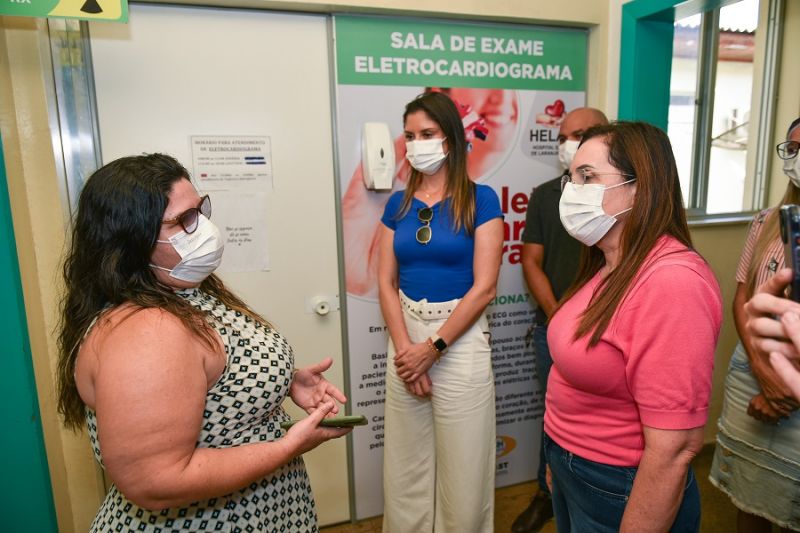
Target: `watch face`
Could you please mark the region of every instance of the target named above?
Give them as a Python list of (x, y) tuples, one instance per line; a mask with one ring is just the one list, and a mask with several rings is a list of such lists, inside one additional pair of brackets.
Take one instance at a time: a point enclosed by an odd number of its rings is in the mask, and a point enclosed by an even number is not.
[(433, 344), (436, 349), (440, 351), (440, 352), (445, 350), (447, 348), (447, 344), (446, 343), (443, 339), (439, 338)]

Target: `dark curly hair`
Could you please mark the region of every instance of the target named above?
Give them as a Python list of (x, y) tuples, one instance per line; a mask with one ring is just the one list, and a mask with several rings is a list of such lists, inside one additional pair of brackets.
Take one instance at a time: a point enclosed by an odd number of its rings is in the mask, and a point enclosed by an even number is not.
[[(58, 340), (59, 354), (57, 377), (58, 409), (67, 427), (79, 428), (84, 420), (84, 404), (77, 390), (74, 375), (78, 348), (91, 323), (105, 309), (131, 302), (133, 309), (159, 308), (176, 316), (189, 329), (213, 347), (213, 333), (203, 313), (186, 302), (169, 287), (159, 282), (149, 265), (171, 190), (176, 182), (190, 177), (188, 171), (174, 158), (162, 153), (119, 158), (98, 169), (86, 182), (81, 193), (63, 268), (65, 291), (62, 301)], [(218, 277), (211, 275), (199, 285), (203, 291), (218, 298), (231, 308), (248, 314), (265, 325), (270, 325), (226, 288)]]

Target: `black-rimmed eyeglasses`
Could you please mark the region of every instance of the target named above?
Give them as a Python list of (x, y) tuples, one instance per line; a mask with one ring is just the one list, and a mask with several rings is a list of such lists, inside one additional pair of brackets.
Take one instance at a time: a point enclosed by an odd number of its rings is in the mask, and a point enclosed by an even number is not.
[(800, 148), (800, 143), (796, 141), (787, 141), (777, 145), (776, 150), (780, 159), (784, 160), (792, 159), (797, 157)]
[(199, 216), (201, 214), (207, 218), (210, 218), (212, 209), (209, 195), (205, 195), (201, 199), (197, 207), (191, 208), (188, 209), (173, 219), (168, 219), (162, 220), (162, 224), (180, 224), (183, 229), (187, 234), (191, 234), (198, 228)]
[(575, 180), (571, 173), (565, 173), (561, 179), (561, 190), (563, 191), (567, 183), (572, 183), (578, 187), (582, 187), (588, 180), (595, 176), (610, 175), (614, 175), (627, 177), (632, 179), (636, 177), (632, 174), (623, 172), (599, 172), (589, 169), (582, 169), (575, 170)]
[(423, 245), (427, 245), (430, 241), (432, 237), (432, 230), (430, 226), (433, 216), (433, 210), (429, 207), (419, 208), (417, 212), (418, 220), (424, 224), (416, 230), (416, 238), (417, 242)]

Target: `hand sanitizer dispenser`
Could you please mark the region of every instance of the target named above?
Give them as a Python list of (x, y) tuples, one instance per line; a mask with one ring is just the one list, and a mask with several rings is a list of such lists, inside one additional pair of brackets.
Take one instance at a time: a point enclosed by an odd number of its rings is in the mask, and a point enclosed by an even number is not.
[(362, 168), (365, 185), (369, 190), (391, 190), (395, 169), (395, 156), (394, 143), (387, 123), (369, 122), (363, 125), (362, 134)]

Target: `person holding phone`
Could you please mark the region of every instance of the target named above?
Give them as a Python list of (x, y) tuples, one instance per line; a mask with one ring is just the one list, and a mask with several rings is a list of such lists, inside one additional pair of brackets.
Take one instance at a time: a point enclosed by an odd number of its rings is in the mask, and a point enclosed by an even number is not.
[(494, 384), (488, 323), (484, 311), (495, 295), (502, 254), (503, 231), (500, 201), (492, 188), (471, 182), (467, 169), (467, 143), (463, 124), (453, 100), (438, 91), (421, 95), (407, 104), (403, 117), (407, 159), (411, 167), (405, 191), (395, 192), (388, 200), (381, 222), (379, 238), (378, 280), (380, 307), (390, 333), (386, 379), (383, 533), (414, 533), (424, 531), (492, 532), (494, 516), (495, 426)]
[[(800, 517), (795, 510), (800, 495), (800, 454), (797, 442), (800, 437), (800, 404), (770, 363), (769, 354), (758, 347), (746, 326), (747, 316), (745, 305), (758, 288), (785, 266), (784, 247), (780, 234), (778, 210), (774, 207), (758, 213), (752, 222), (736, 274), (737, 286), (733, 304), (734, 320), (740, 339), (731, 359), (725, 383), (723, 410), (719, 419), (715, 453), (710, 474), (710, 481), (728, 496), (738, 509), (737, 524), (739, 532), (770, 532), (773, 523), (792, 529), (800, 529)], [(785, 141), (777, 145), (777, 154), (783, 162), (783, 171), (789, 179), (781, 204), (800, 204), (800, 159), (797, 154), (800, 143), (800, 117), (790, 124)]]
[(553, 361), (546, 396), (544, 447), (551, 474), (553, 506), (558, 530), (587, 532), (698, 531), (700, 518), (699, 490), (690, 463), (702, 446), (710, 396), (714, 355), (722, 318), (721, 291), (710, 267), (692, 247), (675, 161), (668, 136), (661, 130), (643, 122), (623, 122), (592, 127), (585, 131), (564, 183), (559, 208), (561, 220), (569, 234), (583, 243), (578, 273), (550, 318), (547, 339)]
[[(211, 200), (197, 193), (185, 168), (169, 155), (153, 154), (119, 158), (98, 169), (86, 182), (81, 193), (64, 269), (65, 290), (59, 335), (58, 406), (68, 427), (77, 428), (86, 423), (95, 457), (113, 483), (92, 524), (91, 531), (318, 531), (314, 500), (301, 455), (328, 440), (346, 435), (351, 429), (318, 427), (324, 416), (336, 413), (345, 396), (322, 375), (332, 364), (330, 357), (310, 367), (295, 369), (292, 349), (285, 337), (233, 293), (213, 273), (222, 259), (224, 244), (219, 230), (211, 221)], [(280, 405), (288, 397), (310, 415), (285, 432), (278, 425), (289, 418)]]

